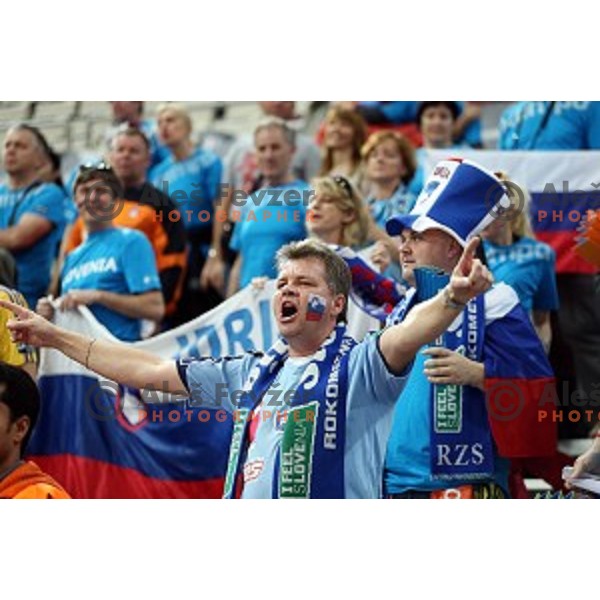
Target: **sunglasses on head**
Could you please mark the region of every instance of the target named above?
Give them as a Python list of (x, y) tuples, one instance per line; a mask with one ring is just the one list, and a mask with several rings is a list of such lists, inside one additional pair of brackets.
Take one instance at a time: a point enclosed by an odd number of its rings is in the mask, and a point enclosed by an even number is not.
[(347, 195), (350, 199), (352, 196), (352, 187), (349, 181), (345, 177), (341, 176), (333, 176), (333, 180)]
[(112, 167), (107, 163), (103, 161), (99, 161), (101, 162), (87, 163), (79, 166), (79, 173), (82, 174), (94, 172), (113, 172)]

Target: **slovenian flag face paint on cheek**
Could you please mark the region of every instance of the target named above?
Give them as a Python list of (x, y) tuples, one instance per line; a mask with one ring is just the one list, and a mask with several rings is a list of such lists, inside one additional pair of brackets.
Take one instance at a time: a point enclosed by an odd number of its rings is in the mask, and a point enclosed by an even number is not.
[(326, 307), (326, 302), (325, 298), (315, 294), (310, 294), (308, 299), (307, 310), (307, 321), (321, 321), (324, 316)]

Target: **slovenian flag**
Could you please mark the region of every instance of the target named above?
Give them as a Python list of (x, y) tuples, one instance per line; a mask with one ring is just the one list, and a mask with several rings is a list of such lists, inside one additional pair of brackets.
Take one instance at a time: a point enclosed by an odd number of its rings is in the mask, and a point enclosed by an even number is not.
[(43, 401), (39, 422), (28, 449), (29, 457), (64, 486), (74, 498), (216, 498), (222, 497), (227, 454), (232, 426), (231, 416), (224, 411), (190, 406), (185, 402), (174, 404), (161, 404), (145, 408), (125, 403), (139, 392), (99, 381), (95, 376), (72, 372), (41, 377), (40, 385)]
[(491, 294), (494, 299), (493, 318), (489, 314), (485, 332), (484, 351), (486, 404), (493, 437), (500, 455), (507, 458), (539, 457), (552, 455), (556, 452), (557, 434), (556, 423), (545, 415), (548, 399), (556, 397), (555, 378), (551, 367), (539, 339), (530, 322), (529, 316), (520, 304), (517, 296), (513, 289), (503, 284), (497, 284), (486, 297), (486, 302)]
[[(56, 351), (43, 350), (38, 381), (42, 396), (41, 412), (27, 452), (29, 457), (53, 477), (75, 498), (222, 498), (233, 421), (229, 414), (215, 406), (194, 406), (190, 401), (180, 397), (176, 403), (166, 402), (167, 398), (157, 393), (128, 389), (103, 379)], [(147, 351), (168, 359), (195, 357), (203, 355), (239, 354), (243, 351), (269, 344), (275, 333), (271, 320), (260, 321), (271, 300), (259, 296), (254, 306), (251, 291), (243, 291), (212, 311), (179, 328), (135, 345)], [(62, 327), (99, 339), (115, 340), (110, 333), (98, 323), (86, 308), (76, 311), (56, 312), (56, 323)]]
[(315, 294), (311, 294), (308, 299), (307, 314), (307, 321), (318, 321), (322, 320), (325, 312), (326, 304), (325, 299), (320, 296)]

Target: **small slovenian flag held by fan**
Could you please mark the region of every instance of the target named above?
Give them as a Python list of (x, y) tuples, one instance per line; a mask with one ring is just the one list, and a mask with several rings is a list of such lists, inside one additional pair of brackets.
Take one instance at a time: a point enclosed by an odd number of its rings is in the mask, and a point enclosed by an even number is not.
[(323, 318), (325, 311), (326, 306), (326, 302), (324, 298), (318, 295), (312, 294), (308, 298), (307, 313), (307, 321), (319, 321)]

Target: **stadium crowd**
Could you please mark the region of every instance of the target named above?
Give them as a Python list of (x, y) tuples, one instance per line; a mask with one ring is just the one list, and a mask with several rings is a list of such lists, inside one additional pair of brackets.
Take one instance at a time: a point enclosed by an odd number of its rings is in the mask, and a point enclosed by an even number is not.
[[(0, 372), (0, 497), (65, 497), (76, 494), (26, 460), (26, 444), (45, 399), (12, 366), (36, 376), (38, 347), (53, 346), (97, 373), (135, 388), (150, 381), (184, 390), (193, 400), (202, 386), (265, 391), (273, 385), (300, 390), (312, 363), (331, 370), (347, 344), (341, 328), (349, 295), (362, 298), (364, 311), (379, 321), (381, 328), (339, 360), (346, 377), (339, 408), (348, 418), (332, 413), (343, 457), (327, 458), (327, 442), (293, 467), (314, 469), (314, 477), (292, 484), (287, 472), (288, 438), (302, 431), (257, 417), (260, 402), (248, 407), (248, 427), (233, 427), (230, 457), (221, 477), (226, 497), (526, 498), (525, 478), (545, 479), (555, 490), (563, 487), (562, 469), (576, 460), (558, 451), (558, 439), (597, 437), (593, 447), (575, 463), (579, 470), (600, 470), (598, 409), (588, 418), (600, 377), (600, 305), (595, 287), (598, 265), (572, 269), (565, 257), (573, 253), (575, 236), (556, 244), (537, 238), (530, 216), (531, 194), (499, 168), (488, 170), (460, 157), (463, 151), (482, 148), (482, 102), (329, 102), (315, 136), (308, 134), (293, 102), (259, 102), (262, 118), (224, 148), (199, 144), (186, 106), (170, 101), (145, 117), (143, 102), (110, 102), (114, 121), (104, 134), (105, 152), (66, 171), (41, 130), (27, 122), (13, 124), (3, 139), (0, 196), (1, 367)], [(276, 280), (276, 321), (290, 348), (270, 379), (257, 357), (161, 362), (86, 338), (62, 337), (48, 326), (57, 311), (71, 311), (83, 306), (120, 342), (136, 342), (172, 331), (211, 311), (245, 288), (261, 289), (267, 280)], [(600, 149), (600, 102), (514, 102), (504, 111), (497, 126), (499, 151), (583, 151)], [(527, 405), (518, 419), (505, 422), (491, 414), (490, 398), (503, 380), (518, 388)], [(552, 419), (540, 420), (540, 397), (555, 384), (559, 399)], [(328, 431), (327, 405), (317, 405), (315, 436)], [(576, 389), (583, 401), (576, 406), (559, 401), (564, 389)], [(393, 339), (414, 351), (400, 357), (387, 347)], [(448, 151), (432, 172), (428, 151)], [(308, 336), (310, 352), (298, 351), (295, 335)], [(477, 283), (478, 294), (460, 292), (465, 280)], [(488, 269), (496, 281), (491, 288), (482, 284)], [(305, 329), (297, 333), (291, 325), (299, 317)], [(442, 311), (455, 311), (448, 322), (441, 319)], [(323, 350), (322, 364), (309, 361)], [(28, 398), (21, 409), (16, 393)], [(589, 206), (598, 208), (592, 192)]]

